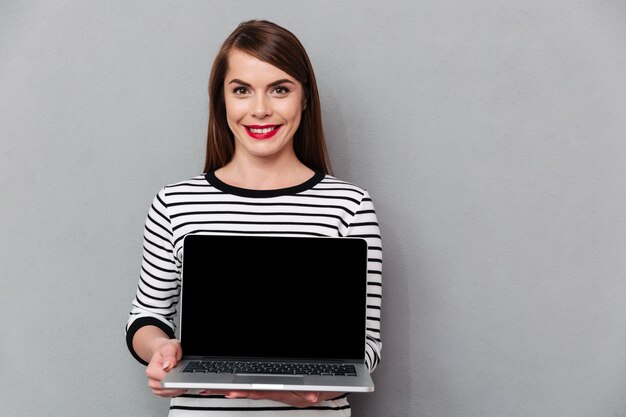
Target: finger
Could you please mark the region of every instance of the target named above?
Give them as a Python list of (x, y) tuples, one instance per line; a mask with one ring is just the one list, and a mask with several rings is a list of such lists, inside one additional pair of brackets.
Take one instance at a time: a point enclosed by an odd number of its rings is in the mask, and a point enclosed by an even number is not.
[(293, 391), (292, 393), (308, 402), (313, 404), (317, 402), (320, 396), (320, 392), (310, 391)]
[(161, 385), (161, 380), (155, 379), (149, 379), (148, 381), (148, 385), (150, 389), (154, 392), (155, 391), (163, 391), (167, 390)]
[(169, 370), (172, 361), (166, 361), (169, 363), (166, 363), (159, 358), (155, 355), (146, 368), (145, 373), (148, 378), (162, 380)]
[(226, 398), (248, 398), (255, 399), (251, 396), (253, 393), (253, 391), (234, 391), (230, 390), (232, 391), (225, 391), (224, 394)]
[(166, 358), (163, 362), (160, 369), (166, 373), (170, 371), (176, 364), (177, 362), (175, 358)]
[(166, 343), (159, 349), (158, 353), (162, 359), (162, 369), (167, 372), (168, 371), (175, 366), (178, 361), (182, 358), (182, 350), (178, 341), (174, 340), (171, 340)]
[(225, 398), (245, 398), (257, 400), (262, 399), (275, 399), (277, 392), (273, 391), (259, 390), (231, 390), (225, 392)]
[(198, 393), (200, 395), (222, 395), (226, 396), (230, 391), (224, 390), (219, 390), (205, 389), (207, 390), (203, 390)]
[(168, 398), (176, 397), (182, 395), (187, 391), (185, 390), (179, 389), (173, 390), (175, 389), (153, 389), (152, 392), (156, 395), (161, 397)]
[(162, 380), (165, 376), (167, 372), (167, 371), (163, 369), (163, 364), (159, 363), (157, 362), (159, 361), (151, 361), (151, 362), (146, 368), (146, 372), (145, 370), (146, 375), (149, 379)]
[(171, 389), (163, 388), (159, 380), (149, 380), (148, 386), (154, 394), (163, 397), (172, 397), (179, 396), (185, 393), (187, 391), (183, 389)]
[(293, 406), (301, 408), (310, 406), (316, 403), (320, 393), (314, 392), (300, 392), (278, 391), (267, 391), (251, 390), (249, 391), (231, 391), (225, 396), (228, 398), (246, 398), (256, 400), (271, 400), (281, 402)]
[(160, 365), (162, 371), (166, 373), (170, 371), (178, 362), (177, 356), (175, 352), (171, 353), (166, 353)]

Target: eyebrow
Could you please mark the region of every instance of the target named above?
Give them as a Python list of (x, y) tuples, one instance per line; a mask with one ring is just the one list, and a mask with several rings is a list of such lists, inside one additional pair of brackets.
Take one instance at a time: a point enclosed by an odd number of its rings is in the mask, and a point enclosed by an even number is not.
[[(269, 84), (268, 87), (272, 87), (277, 86), (277, 85), (286, 83), (295, 84), (292, 80), (286, 79), (279, 79)], [(250, 84), (239, 79), (233, 79), (227, 84), (233, 84), (233, 83), (242, 85), (247, 87), (251, 87), (251, 85)]]

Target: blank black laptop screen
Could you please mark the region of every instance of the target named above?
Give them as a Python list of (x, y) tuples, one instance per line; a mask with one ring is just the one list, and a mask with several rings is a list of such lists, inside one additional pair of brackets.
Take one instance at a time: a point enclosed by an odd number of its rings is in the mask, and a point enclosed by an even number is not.
[(181, 342), (185, 356), (214, 356), (274, 358), (345, 359), (362, 360), (364, 356), (366, 292), (367, 245), (364, 239), (350, 238), (187, 235), (185, 239), (183, 260), (181, 322)]

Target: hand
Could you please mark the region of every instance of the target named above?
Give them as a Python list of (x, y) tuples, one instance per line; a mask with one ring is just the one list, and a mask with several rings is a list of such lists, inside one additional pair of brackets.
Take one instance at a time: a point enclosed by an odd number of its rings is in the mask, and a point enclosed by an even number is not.
[(181, 395), (187, 390), (177, 389), (166, 389), (161, 386), (161, 382), (167, 373), (175, 366), (182, 356), (182, 350), (179, 340), (171, 339), (165, 341), (158, 346), (151, 358), (146, 370), (146, 374), (148, 378), (148, 385), (154, 394), (163, 397), (173, 397)]
[(323, 401), (341, 396), (344, 393), (331, 392), (295, 391), (280, 391), (258, 390), (206, 390), (199, 393), (202, 395), (220, 394), (228, 398), (241, 398), (257, 400), (270, 400), (280, 402), (294, 407), (303, 408), (309, 407)]

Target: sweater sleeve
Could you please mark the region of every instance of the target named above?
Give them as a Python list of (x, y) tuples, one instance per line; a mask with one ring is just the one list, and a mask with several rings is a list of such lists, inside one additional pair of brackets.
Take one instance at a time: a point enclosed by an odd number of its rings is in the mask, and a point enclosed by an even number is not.
[(348, 232), (348, 236), (364, 238), (367, 242), (368, 246), (367, 284), (366, 353), (366, 365), (370, 372), (374, 370), (380, 361), (382, 344), (381, 339), (381, 328), (382, 280), (382, 241), (378, 223), (372, 199), (366, 191), (350, 226)]
[(132, 345), (133, 336), (142, 326), (153, 325), (163, 330), (170, 338), (174, 338), (175, 330), (174, 319), (177, 313), (176, 308), (180, 294), (180, 269), (175, 260), (172, 228), (165, 198), (165, 190), (163, 189), (156, 195), (148, 212), (144, 228), (143, 243), (143, 253), (138, 286), (126, 326), (126, 337), (127, 345), (132, 355), (143, 364), (148, 364), (137, 355)]

